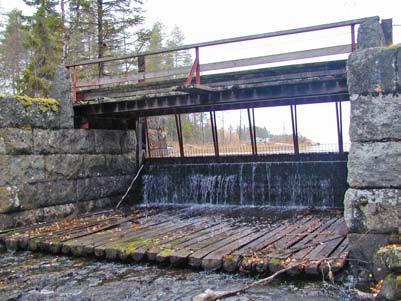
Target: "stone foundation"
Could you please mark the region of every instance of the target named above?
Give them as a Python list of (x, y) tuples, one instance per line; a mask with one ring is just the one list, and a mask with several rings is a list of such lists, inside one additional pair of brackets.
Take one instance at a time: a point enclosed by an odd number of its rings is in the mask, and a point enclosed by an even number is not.
[[(348, 84), (351, 97), (351, 122), (350, 126), (351, 146), (348, 164), (348, 182), (350, 186), (345, 195), (345, 219), (350, 232), (351, 256), (366, 263), (374, 274), (376, 280), (384, 280), (379, 297), (391, 300), (399, 300), (401, 291), (400, 251), (401, 247), (400, 242), (393, 244), (394, 237), (399, 237), (401, 222), (401, 119), (400, 115), (401, 103), (401, 47), (384, 45), (384, 36), (379, 22), (373, 21), (361, 25), (358, 34), (358, 50), (350, 55), (348, 62)], [(367, 42), (362, 42), (367, 35), (371, 36)]]
[(110, 207), (119, 201), (120, 196), (125, 193), (136, 170), (136, 137), (134, 131), (109, 130), (85, 130), (69, 128), (61, 128), (60, 123), (67, 124), (66, 117), (58, 112), (40, 110), (36, 105), (24, 107), (20, 101), (12, 99), (3, 99), (1, 104), (0, 117), (0, 228), (11, 227), (58, 217), (62, 217), (75, 213)]

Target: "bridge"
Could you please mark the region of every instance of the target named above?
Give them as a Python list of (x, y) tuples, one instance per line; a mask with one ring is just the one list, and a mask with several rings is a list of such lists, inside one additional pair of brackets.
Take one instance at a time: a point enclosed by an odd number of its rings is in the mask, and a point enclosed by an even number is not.
[[(313, 26), (199, 43), (117, 57), (106, 57), (72, 64), (67, 66), (70, 70), (72, 82), (72, 96), (74, 104), (75, 123), (84, 128), (128, 128), (137, 129), (138, 139), (142, 141), (148, 157), (152, 157), (151, 144), (149, 140), (147, 120), (148, 116), (174, 115), (179, 147), (179, 157), (185, 157), (180, 114), (203, 112), (210, 114), (210, 119), (213, 142), (213, 153), (216, 157), (220, 155), (216, 121), (216, 111), (247, 109), (252, 156), (258, 154), (256, 137), (254, 108), (278, 106), (289, 106), (291, 110), (291, 122), (293, 141), (293, 147), (290, 152), (299, 155), (300, 151), (298, 136), (297, 105), (335, 102), (338, 142), (336, 149), (340, 154), (344, 152), (343, 138), (342, 103), (349, 101), (346, 73), (346, 59), (338, 59), (339, 55), (345, 55), (357, 49), (355, 27), (368, 20), (379, 20), (378, 16), (365, 18)], [(329, 31), (338, 28), (349, 28), (349, 44), (282, 53), (202, 64), (201, 52), (206, 48), (229, 44), (234, 49), (245, 42), (322, 31)], [(167, 70), (146, 71), (146, 62), (154, 56), (166, 54), (173, 54), (194, 49), (195, 57), (192, 66), (183, 66)], [(319, 59), (319, 62), (299, 64), (299, 60)], [(386, 32), (387, 39), (391, 41), (392, 32), (390, 28)], [(386, 24), (392, 20), (382, 20), (383, 28), (389, 28)], [(277, 64), (282, 66), (265, 68), (269, 64)], [(107, 70), (106, 74), (100, 74), (99, 70)], [(165, 156), (166, 152), (161, 156), (159, 151), (156, 157)]]

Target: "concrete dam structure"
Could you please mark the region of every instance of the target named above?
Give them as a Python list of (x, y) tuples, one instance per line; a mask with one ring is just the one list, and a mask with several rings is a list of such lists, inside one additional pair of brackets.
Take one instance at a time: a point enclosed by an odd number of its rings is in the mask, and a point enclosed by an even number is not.
[[(355, 274), (367, 269), (380, 287), (378, 297), (398, 301), (401, 297), (401, 237), (401, 172), (400, 148), (401, 119), (399, 115), (401, 104), (401, 47), (392, 44), (392, 21), (372, 17), (315, 26), (189, 45), (121, 57), (96, 59), (70, 65), (58, 71), (52, 93), (59, 102), (45, 104), (34, 99), (27, 106), (20, 97), (0, 99), (0, 245), (10, 250), (28, 250), (133, 262), (154, 262), (176, 267), (232, 272), (265, 274), (285, 270), (290, 277), (339, 273), (349, 262), (358, 261)], [(350, 28), (351, 44), (220, 62), (201, 64), (200, 48), (330, 29), (339, 27)], [(300, 135), (298, 113), (301, 104), (331, 103), (335, 109), (336, 145), (331, 149), (317, 150)], [(291, 134), (285, 136), (286, 142), (259, 141), (254, 110), (262, 108), (287, 107), (290, 114)], [(244, 110), (247, 125), (245, 146), (240, 143), (231, 149), (225, 145), (217, 126), (216, 111)], [(195, 49), (193, 65), (168, 70), (146, 71), (146, 56)], [(207, 115), (208, 145), (201, 148), (186, 141), (185, 114)], [(112, 62), (123, 62), (133, 59), (138, 66), (132, 74), (113, 74), (108, 77), (84, 78), (85, 69)], [(344, 142), (344, 104), (351, 103), (350, 134), (351, 146), (349, 151)], [(319, 62), (255, 69), (250, 66), (301, 60), (319, 57)], [(322, 60), (323, 56), (350, 54), (348, 60)], [(167, 127), (173, 128), (173, 135), (164, 133)], [(231, 68), (244, 68), (239, 71), (222, 72)]]

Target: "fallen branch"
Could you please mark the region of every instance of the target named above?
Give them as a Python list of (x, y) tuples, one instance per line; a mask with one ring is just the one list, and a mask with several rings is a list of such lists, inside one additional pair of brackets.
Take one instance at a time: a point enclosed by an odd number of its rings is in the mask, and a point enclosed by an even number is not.
[(193, 297), (192, 301), (214, 301), (220, 299), (226, 298), (232, 296), (245, 292), (251, 288), (260, 285), (264, 285), (268, 284), (274, 280), (278, 276), (283, 273), (292, 269), (300, 264), (294, 264), (278, 271), (270, 276), (266, 278), (261, 279), (241, 288), (229, 291), (215, 291), (208, 289), (205, 292)]

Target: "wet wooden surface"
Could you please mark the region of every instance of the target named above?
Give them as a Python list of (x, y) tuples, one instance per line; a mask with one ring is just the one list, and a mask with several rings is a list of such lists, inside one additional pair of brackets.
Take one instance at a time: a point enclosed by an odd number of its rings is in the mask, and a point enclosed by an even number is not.
[(209, 270), (217, 270), (265, 273), (276, 271), (289, 265), (298, 265), (288, 273), (292, 275), (301, 273), (314, 274), (331, 271), (336, 272), (343, 268), (349, 251), (346, 226), (340, 212), (325, 213), (297, 212), (290, 216), (262, 219), (235, 217), (213, 212), (202, 213), (186, 208), (182, 209), (152, 208), (136, 208), (126, 212), (108, 211), (65, 219), (56, 222), (11, 230), (0, 234), (0, 239), (9, 249), (40, 251), (78, 256), (92, 256), (112, 260), (139, 261), (150, 261), (179, 266), (187, 266)]

